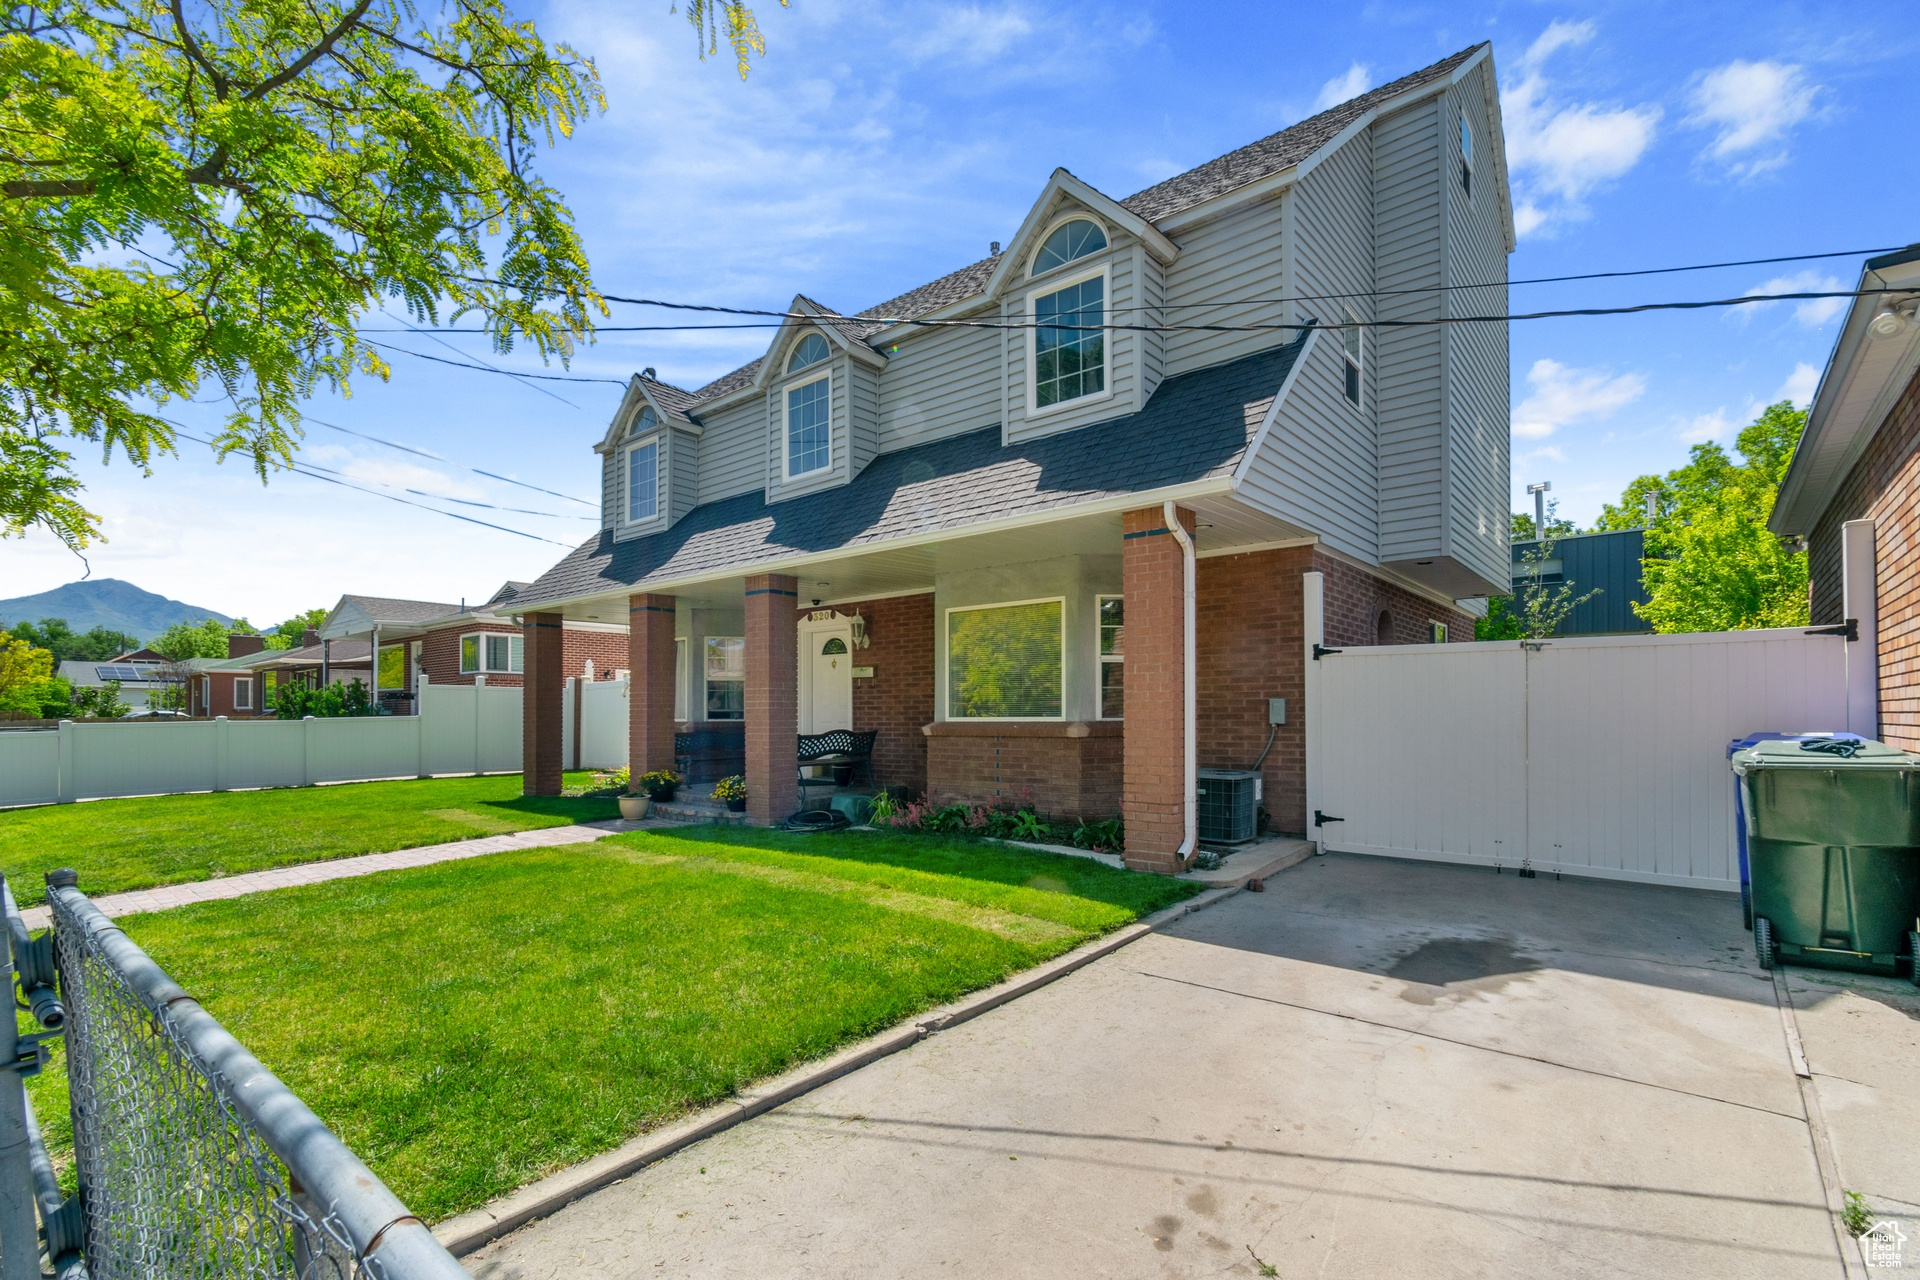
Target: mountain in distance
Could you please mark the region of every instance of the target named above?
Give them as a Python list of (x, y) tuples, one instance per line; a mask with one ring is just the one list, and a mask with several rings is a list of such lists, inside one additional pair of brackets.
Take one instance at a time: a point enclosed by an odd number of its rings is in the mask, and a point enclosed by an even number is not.
[(176, 622), (198, 623), (210, 617), (227, 624), (232, 618), (218, 611), (177, 601), (142, 589), (121, 579), (98, 579), (73, 582), (35, 595), (0, 600), (0, 628), (15, 621), (39, 621), (42, 617), (64, 618), (74, 632), (84, 632), (98, 625), (138, 636), (143, 642), (150, 641)]

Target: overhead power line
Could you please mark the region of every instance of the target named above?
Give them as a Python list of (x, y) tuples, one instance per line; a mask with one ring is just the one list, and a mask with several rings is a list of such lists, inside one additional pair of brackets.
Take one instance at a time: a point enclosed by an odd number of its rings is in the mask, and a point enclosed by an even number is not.
[(598, 508), (599, 504), (477, 468), (445, 457), (433, 452), (373, 435), (303, 414), (304, 421), (417, 456), (469, 471), (484, 477), (586, 506)]

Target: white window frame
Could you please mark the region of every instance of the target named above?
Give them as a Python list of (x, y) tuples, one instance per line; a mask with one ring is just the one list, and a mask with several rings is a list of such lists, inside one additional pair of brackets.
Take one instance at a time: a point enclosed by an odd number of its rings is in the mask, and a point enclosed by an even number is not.
[[(1124, 653), (1109, 655), (1102, 652), (1100, 647), (1102, 624), (1101, 606), (1106, 600), (1120, 600), (1124, 608), (1124, 593), (1102, 593), (1095, 595), (1093, 608), (1094, 628), (1094, 690), (1098, 720), (1124, 720), (1124, 715), (1109, 715), (1104, 702), (1103, 667), (1110, 665), (1121, 665), (1124, 671)], [(1124, 621), (1122, 627), (1122, 644), (1124, 649)]]
[(1068, 409), (1099, 403), (1114, 397), (1115, 369), (1113, 333), (1103, 330), (1103, 389), (1099, 392), (1083, 395), (1044, 406), (1037, 404), (1037, 300), (1097, 277), (1103, 280), (1102, 324), (1111, 315), (1114, 305), (1111, 278), (1111, 261), (1075, 271), (1069, 269), (1076, 264), (1056, 269), (1059, 273), (1025, 294), (1024, 308), (1026, 366), (1025, 385), (1026, 416), (1030, 418), (1048, 416)]
[(1460, 111), (1460, 122), (1459, 143), (1461, 170), (1460, 176), (1465, 197), (1470, 200), (1472, 196), (1472, 175), (1474, 171), (1473, 152), (1473, 137), (1470, 116), (1464, 108)]
[[(1001, 601), (965, 606), (950, 606), (944, 612), (939, 639), (939, 705), (937, 710), (940, 720), (955, 723), (1042, 723), (1063, 722), (1067, 719), (1068, 693), (1066, 677), (1067, 655), (1067, 612), (1065, 596), (1051, 596), (1019, 600)], [(1061, 712), (1055, 716), (977, 717), (956, 717), (951, 714), (951, 615), (958, 613), (1017, 607), (1045, 603), (1059, 603), (1060, 613)]]
[[(524, 674), (524, 637), (516, 632), (482, 631), (462, 634), (458, 641), (459, 670), (461, 675)], [(493, 667), (490, 662), (488, 637), (505, 638), (508, 642), (508, 664), (504, 667)], [(467, 639), (476, 639), (477, 666), (469, 667), (466, 660), (466, 643)], [(520, 653), (519, 665), (514, 665), (514, 652), (517, 648)]]
[[(787, 354), (784, 376), (792, 377), (831, 362), (834, 352), (832, 343), (821, 331), (810, 329), (797, 336)], [(826, 349), (827, 354), (818, 360), (811, 361), (797, 368), (793, 366), (793, 362), (798, 356), (801, 348), (809, 337), (819, 337)]]
[(233, 704), (235, 710), (243, 710), (250, 711), (254, 709), (252, 696), (253, 682), (252, 677), (236, 677), (234, 681)]
[(688, 637), (675, 637), (675, 662), (674, 717), (677, 722), (686, 722), (689, 718), (690, 702), (689, 641)]
[[(664, 469), (663, 435), (655, 434), (642, 439), (630, 441), (625, 450), (625, 523), (629, 525), (645, 524), (659, 519), (662, 509), (661, 492)], [(633, 513), (633, 454), (650, 446), (654, 449), (653, 512), (649, 515), (636, 517)]]
[[(1075, 211), (1057, 217), (1031, 242), (1033, 246), (1028, 256), (1027, 278), (1029, 282), (1043, 279), (1054, 273), (1070, 271), (1101, 254), (1110, 253), (1113, 249), (1113, 230), (1103, 221), (1087, 212)], [(1089, 222), (1099, 229), (1107, 242), (1102, 248), (1039, 273), (1033, 270), (1038, 256), (1054, 233), (1067, 224), (1079, 221)]]
[[(1342, 397), (1354, 411), (1363, 411), (1365, 401), (1365, 381), (1366, 331), (1359, 319), (1350, 308), (1343, 307), (1345, 322), (1340, 327), (1339, 353), (1343, 380)], [(1347, 369), (1352, 369), (1355, 392), (1351, 397), (1346, 394), (1344, 382)], [(1353, 351), (1348, 344), (1349, 334), (1352, 338)]]
[[(780, 448), (782, 481), (786, 483), (817, 477), (833, 470), (833, 396), (831, 359), (818, 364), (806, 366), (808, 371), (821, 370), (817, 375), (799, 377), (781, 387), (781, 419)], [(792, 393), (818, 382), (826, 382), (827, 424), (827, 460), (822, 466), (798, 473), (791, 471), (792, 449), (790, 414)]]

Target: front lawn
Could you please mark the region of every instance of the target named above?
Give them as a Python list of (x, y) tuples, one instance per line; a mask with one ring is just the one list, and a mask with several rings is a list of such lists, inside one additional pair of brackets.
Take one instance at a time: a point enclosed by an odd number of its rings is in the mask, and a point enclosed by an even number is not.
[[(193, 881), (288, 865), (455, 841), (467, 838), (619, 817), (610, 797), (530, 798), (522, 796), (520, 774), (345, 784), (297, 788), (107, 800), (0, 811), (0, 866), (23, 906), (43, 899), (45, 871), (64, 866), (78, 870), (82, 890), (94, 895)], [(585, 773), (568, 776), (568, 783), (587, 781)]]
[[(1113, 869), (1094, 861), (957, 839), (856, 832), (808, 836), (718, 827), (631, 833), (588, 845), (507, 853), (125, 918), (118, 923), (284, 1079), (425, 1219), (446, 1218), (793, 1066), (1060, 953), (1198, 891), (1196, 885)], [(31, 1082), (53, 1147), (68, 1142), (63, 1064)]]

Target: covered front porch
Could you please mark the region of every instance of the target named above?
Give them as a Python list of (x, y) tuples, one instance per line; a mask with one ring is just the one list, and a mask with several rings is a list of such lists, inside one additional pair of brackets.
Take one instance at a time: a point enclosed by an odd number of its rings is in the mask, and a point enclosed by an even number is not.
[[(559, 790), (563, 685), (554, 642), (565, 619), (604, 621), (620, 610), (629, 624), (628, 762), (634, 774), (669, 768), (688, 778), (690, 796), (706, 796), (714, 779), (736, 771), (747, 780), (749, 821), (775, 824), (802, 807), (823, 807), (835, 789), (1037, 810), (1057, 823), (1124, 817), (1131, 866), (1175, 871), (1197, 848), (1190, 777), (1196, 767), (1252, 768), (1285, 726), (1269, 725), (1270, 703), (1298, 682), (1299, 651), (1276, 634), (1271, 599), (1298, 586), (1316, 540), (1222, 495), (1197, 495), (1182, 503), (1080, 509), (1012, 527), (814, 558), (787, 571), (676, 582), (673, 590), (580, 600), (556, 612), (526, 614), (528, 790), (542, 794)], [(1248, 683), (1222, 682), (1199, 650), (1224, 644), (1228, 650), (1271, 652), (1296, 674), (1246, 672)], [(815, 736), (845, 730), (868, 749), (808, 770), (801, 759)], [(1228, 581), (1241, 558), (1254, 556), (1265, 569), (1256, 591)], [(1278, 773), (1299, 751), (1269, 752)], [(1189, 570), (1196, 592), (1189, 621)]]

